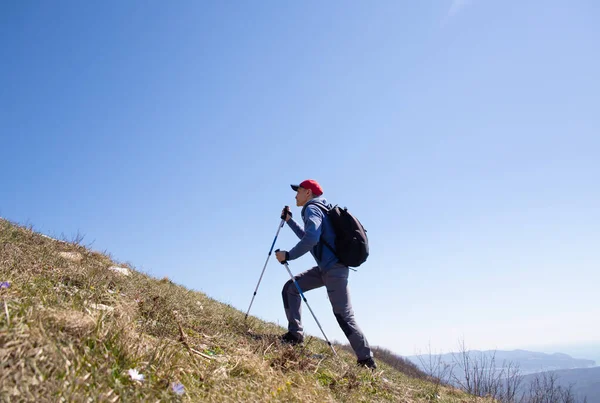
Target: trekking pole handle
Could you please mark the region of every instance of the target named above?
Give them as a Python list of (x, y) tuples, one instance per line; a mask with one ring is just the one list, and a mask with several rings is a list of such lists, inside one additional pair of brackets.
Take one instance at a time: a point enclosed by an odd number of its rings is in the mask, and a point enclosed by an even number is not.
[(286, 219), (288, 215), (292, 218), (292, 213), (290, 210), (290, 206), (285, 206), (283, 209), (282, 213), (281, 211), (281, 219), (285, 221), (287, 221)]
[[(284, 262), (279, 262), (283, 265), (287, 263), (287, 259), (289, 258), (289, 253), (286, 252), (286, 260), (282, 261)], [(278, 250), (275, 250), (275, 253), (280, 252), (280, 249), (276, 249)]]

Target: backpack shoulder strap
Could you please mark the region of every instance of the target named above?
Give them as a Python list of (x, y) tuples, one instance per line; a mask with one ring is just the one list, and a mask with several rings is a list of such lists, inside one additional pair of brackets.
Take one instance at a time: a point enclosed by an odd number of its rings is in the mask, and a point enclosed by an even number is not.
[(303, 207), (301, 212), (301, 216), (304, 217), (304, 213), (306, 209), (309, 205), (314, 205), (318, 207), (326, 214), (331, 210), (326, 206), (326, 205), (321, 202), (315, 201), (308, 201)]
[[(311, 204), (313, 204), (318, 207), (324, 212), (325, 216), (334, 208), (330, 208), (324, 204), (319, 202), (314, 202)], [(323, 238), (322, 232), (319, 241), (323, 243), (333, 254), (337, 257), (336, 249)], [(319, 259), (321, 259), (322, 255), (322, 246), (319, 255)]]

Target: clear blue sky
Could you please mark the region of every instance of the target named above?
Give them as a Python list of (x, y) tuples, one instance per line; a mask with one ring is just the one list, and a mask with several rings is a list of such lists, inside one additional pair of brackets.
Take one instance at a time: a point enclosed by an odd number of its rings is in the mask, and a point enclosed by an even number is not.
[[(427, 346), (448, 352), (462, 336), (471, 348), (502, 348), (599, 340), (600, 228), (600, 7), (597, 2), (544, 0), (526, 2), (438, 0), (434, 1), (326, 2), (145, 2), (17, 1), (0, 3), (0, 215), (12, 221), (30, 224), (47, 235), (85, 233), (85, 242), (156, 277), (165, 277), (246, 311), (285, 204), (295, 206), (290, 184), (310, 177), (319, 180), (329, 201), (350, 207), (368, 229), (372, 256), (351, 278), (351, 291), (358, 322), (371, 342), (408, 355)], [(271, 259), (250, 313), (266, 320), (286, 324), (280, 293), (288, 273)], [(344, 341), (322, 288), (306, 295), (329, 338)], [(297, 240), (286, 226), (276, 246), (289, 250)], [(296, 274), (312, 266), (315, 261), (308, 255), (289, 265)], [(321, 335), (308, 310), (304, 309), (307, 333)]]

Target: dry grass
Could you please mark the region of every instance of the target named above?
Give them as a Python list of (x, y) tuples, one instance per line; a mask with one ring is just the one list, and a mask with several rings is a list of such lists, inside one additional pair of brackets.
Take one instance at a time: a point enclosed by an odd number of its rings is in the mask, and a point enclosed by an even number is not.
[[(355, 357), (349, 352), (339, 348), (340, 359), (332, 358), (330, 348), (320, 339), (310, 338), (304, 347), (290, 347), (276, 342), (284, 328), (250, 317), (244, 322), (244, 313), (202, 294), (172, 283), (168, 278), (155, 279), (136, 271), (133, 267), (115, 262), (108, 256), (91, 251), (75, 242), (56, 241), (14, 224), (0, 219), (0, 282), (7, 281), (12, 285), (0, 291), (0, 402), (28, 401), (45, 402), (189, 401), (234, 402), (486, 402), (450, 388), (436, 386), (428, 381), (408, 376), (383, 363), (375, 373), (355, 366)], [(132, 273), (128, 276), (107, 269), (113, 266), (128, 267)], [(132, 379), (128, 372), (136, 368), (145, 378), (141, 381)], [(173, 384), (182, 384), (185, 392), (179, 396), (172, 390)]]

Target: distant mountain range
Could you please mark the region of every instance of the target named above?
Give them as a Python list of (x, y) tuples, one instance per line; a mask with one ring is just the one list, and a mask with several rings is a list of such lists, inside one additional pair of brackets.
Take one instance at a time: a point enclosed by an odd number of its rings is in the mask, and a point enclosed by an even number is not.
[(525, 350), (544, 352), (548, 353), (559, 352), (567, 354), (573, 357), (584, 358), (596, 361), (596, 366), (600, 366), (600, 342), (582, 342), (578, 343), (562, 344), (539, 346), (520, 347)]
[[(483, 356), (489, 359), (494, 355), (495, 364), (495, 368), (502, 368), (506, 363), (511, 362), (519, 365), (520, 373), (524, 375), (547, 371), (580, 368), (587, 368), (594, 367), (597, 363), (593, 360), (573, 358), (569, 355), (561, 353), (555, 353), (551, 354), (522, 350), (503, 351), (501, 350), (494, 351), (490, 350), (485, 351), (475, 350), (469, 350), (469, 354), (471, 358), (476, 360)], [(433, 358), (441, 357), (441, 362), (450, 365), (454, 364), (459, 357), (459, 353), (447, 353), (440, 355), (432, 355)], [(418, 355), (405, 357), (423, 369), (427, 370), (421, 363)], [(425, 362), (429, 362), (429, 355), (420, 355)]]

